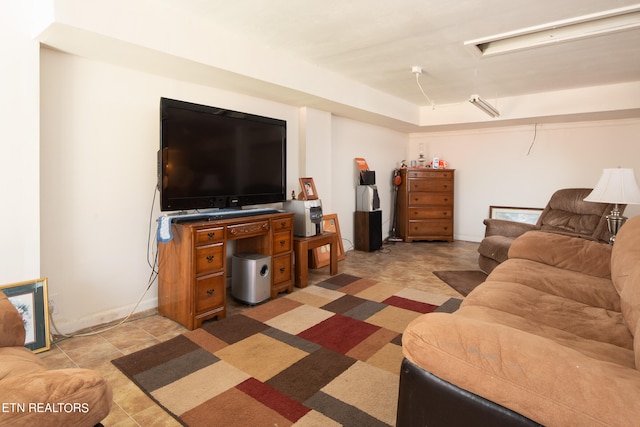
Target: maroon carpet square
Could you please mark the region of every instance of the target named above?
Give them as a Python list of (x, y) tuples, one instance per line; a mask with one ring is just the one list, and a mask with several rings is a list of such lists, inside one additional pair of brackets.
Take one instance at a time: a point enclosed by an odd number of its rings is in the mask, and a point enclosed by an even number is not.
[(345, 355), (351, 348), (352, 348), (381, 327), (337, 314), (297, 335), (300, 337), (316, 343)]
[(242, 391), (268, 407), (272, 409), (291, 421), (295, 422), (304, 416), (311, 409), (307, 407), (254, 378), (250, 378), (235, 387)]
[(425, 314), (435, 311), (439, 306), (430, 304), (404, 298), (396, 296), (392, 296), (383, 301), (383, 303), (389, 305)]

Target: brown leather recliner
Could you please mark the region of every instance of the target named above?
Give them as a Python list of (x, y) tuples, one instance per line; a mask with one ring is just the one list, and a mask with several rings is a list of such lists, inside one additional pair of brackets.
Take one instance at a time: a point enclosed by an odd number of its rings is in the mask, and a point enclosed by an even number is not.
[[(486, 225), (485, 236), (478, 249), (479, 254), (479, 266), (481, 270), (488, 274), (497, 266), (508, 258), (508, 251), (514, 239), (530, 230), (538, 230), (580, 237), (609, 243), (610, 234), (607, 225), (606, 217), (613, 208), (612, 204), (588, 202), (582, 200), (591, 193), (592, 189), (584, 188), (570, 188), (556, 191), (541, 214), (535, 225), (505, 220), (493, 219), (485, 219), (484, 224)], [(622, 213), (627, 205), (619, 205), (619, 209)]]

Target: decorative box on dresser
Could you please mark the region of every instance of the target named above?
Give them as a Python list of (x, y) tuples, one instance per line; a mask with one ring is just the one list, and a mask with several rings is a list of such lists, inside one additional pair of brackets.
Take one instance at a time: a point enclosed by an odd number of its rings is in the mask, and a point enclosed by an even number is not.
[(293, 288), (293, 213), (282, 212), (249, 217), (171, 224), (173, 237), (169, 243), (159, 243), (158, 312), (180, 323), (191, 330), (200, 327), (204, 321), (216, 318), (220, 319), (226, 317), (227, 246), (229, 241), (236, 240), (236, 253), (257, 253), (271, 256), (271, 298), (275, 298), (279, 292), (291, 292)]
[(416, 240), (434, 240), (453, 241), (454, 179), (454, 169), (404, 168), (400, 169), (401, 183), (398, 189), (397, 228), (399, 235), (405, 242), (412, 242)]

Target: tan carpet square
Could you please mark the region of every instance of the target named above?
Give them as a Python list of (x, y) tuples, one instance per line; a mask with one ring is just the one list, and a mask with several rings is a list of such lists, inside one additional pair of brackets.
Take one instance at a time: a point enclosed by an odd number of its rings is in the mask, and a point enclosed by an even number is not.
[(383, 327), (401, 333), (405, 330), (409, 323), (418, 317), (422, 315), (421, 313), (392, 306), (388, 306), (365, 320), (369, 323)]
[(373, 285), (355, 295), (362, 298), (378, 302), (381, 302), (401, 291), (402, 287), (380, 283), (377, 283)]
[[(315, 292), (313, 290), (318, 289), (323, 289), (318, 287), (314, 286), (288, 295), (285, 298), (293, 300), (310, 306), (317, 307), (321, 307), (337, 299), (334, 294), (330, 294)], [(340, 297), (345, 294), (340, 293)], [(312, 289), (313, 291), (308, 291), (308, 289)], [(328, 290), (326, 291), (335, 292)]]
[(400, 368), (403, 358), (402, 347), (394, 344), (388, 343), (381, 349), (366, 361), (369, 364), (385, 370), (395, 375), (400, 375)]
[(264, 382), (301, 359), (305, 357), (308, 353), (288, 345), (282, 342), (262, 334), (256, 334), (229, 346), (215, 353), (215, 355), (221, 359), (246, 372), (260, 381)]
[(399, 377), (385, 370), (358, 361), (321, 390), (322, 391), (359, 409), (390, 425), (394, 425), (396, 418), (396, 409)]
[(284, 331), (293, 335), (297, 335), (301, 332), (312, 327), (334, 315), (334, 313), (316, 307), (314, 306), (304, 305), (278, 316), (264, 323), (270, 326)]
[(304, 416), (295, 423), (295, 427), (341, 427), (341, 424), (333, 420), (314, 410), (311, 410)]
[[(233, 387), (249, 378), (249, 375), (223, 361), (220, 361), (180, 379), (151, 393), (161, 404), (174, 413), (179, 415), (201, 404), (215, 396)], [(217, 380), (211, 381), (212, 377)]]

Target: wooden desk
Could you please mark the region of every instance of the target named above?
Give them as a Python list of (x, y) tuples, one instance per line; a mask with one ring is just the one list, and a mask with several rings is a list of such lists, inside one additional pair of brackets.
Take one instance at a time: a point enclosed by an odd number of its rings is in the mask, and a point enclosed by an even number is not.
[(227, 251), (230, 242), (235, 241), (235, 253), (255, 253), (271, 256), (271, 298), (276, 298), (279, 292), (291, 292), (293, 288), (293, 251), (292, 247), (293, 233), (293, 213), (283, 212), (279, 213), (188, 223), (172, 224), (173, 238), (170, 242), (159, 244), (158, 309), (159, 313), (182, 324), (190, 330), (200, 327), (204, 321), (216, 318), (221, 319), (226, 316), (226, 281), (228, 274)]
[(295, 276), (295, 287), (305, 288), (308, 284), (308, 272), (309, 250), (329, 244), (330, 252), (330, 275), (336, 275), (338, 271), (337, 247), (338, 241), (336, 233), (328, 232), (324, 232), (315, 236), (307, 237), (300, 237), (294, 236)]

